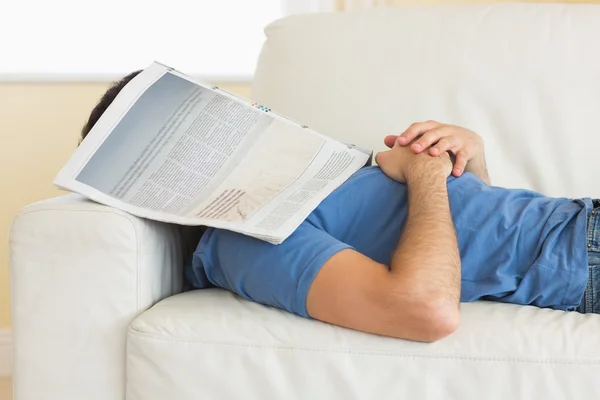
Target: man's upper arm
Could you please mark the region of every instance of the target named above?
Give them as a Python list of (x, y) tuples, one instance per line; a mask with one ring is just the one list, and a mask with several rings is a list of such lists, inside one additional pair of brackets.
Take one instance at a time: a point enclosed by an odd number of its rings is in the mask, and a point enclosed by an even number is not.
[(356, 251), (351, 249), (347, 249), (339, 252), (330, 258), (323, 266), (317, 274), (308, 293), (307, 308), (309, 315), (314, 318), (337, 325), (359, 330), (382, 334), (389, 319), (390, 310), (386, 309), (388, 305), (387, 297), (390, 293), (390, 275), (387, 267), (378, 263)]
[(349, 249), (338, 252), (325, 263), (316, 276), (309, 291), (307, 305), (309, 315), (315, 319), (360, 331), (409, 340), (429, 342), (441, 339), (452, 332), (446, 328), (446, 322), (453, 311), (439, 307), (423, 297), (418, 288), (414, 287), (410, 276), (400, 275), (389, 272), (388, 268), (353, 250)]

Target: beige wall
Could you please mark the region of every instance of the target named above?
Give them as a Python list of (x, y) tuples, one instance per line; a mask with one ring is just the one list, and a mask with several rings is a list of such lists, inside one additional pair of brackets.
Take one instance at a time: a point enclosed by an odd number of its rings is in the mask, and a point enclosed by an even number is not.
[[(51, 184), (55, 175), (76, 147), (80, 130), (93, 106), (104, 92), (108, 85), (100, 83), (50, 83), (46, 84), (8, 83), (0, 83), (0, 253), (0, 329), (10, 327), (9, 302), (8, 234), (11, 223), (15, 215), (23, 206), (39, 200), (63, 194)], [(219, 84), (225, 89), (249, 98), (250, 87), (246, 84)]]

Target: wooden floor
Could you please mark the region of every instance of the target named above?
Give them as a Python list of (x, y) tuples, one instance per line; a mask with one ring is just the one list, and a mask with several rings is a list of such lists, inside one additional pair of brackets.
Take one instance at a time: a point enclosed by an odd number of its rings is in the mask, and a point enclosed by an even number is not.
[(12, 383), (10, 379), (6, 378), (0, 378), (0, 400), (12, 400)]

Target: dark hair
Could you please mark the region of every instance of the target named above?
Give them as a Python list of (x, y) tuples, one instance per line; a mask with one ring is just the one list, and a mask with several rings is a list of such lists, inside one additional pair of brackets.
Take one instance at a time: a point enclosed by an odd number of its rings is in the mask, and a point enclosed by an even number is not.
[(86, 123), (81, 132), (81, 140), (85, 139), (89, 132), (116, 97), (123, 88), (142, 71), (140, 70), (133, 72), (116, 82), (106, 91), (92, 111)]

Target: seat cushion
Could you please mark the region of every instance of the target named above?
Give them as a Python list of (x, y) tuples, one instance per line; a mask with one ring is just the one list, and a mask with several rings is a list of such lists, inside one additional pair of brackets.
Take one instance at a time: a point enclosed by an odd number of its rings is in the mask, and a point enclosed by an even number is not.
[(430, 345), (362, 333), (307, 319), (251, 302), (219, 289), (188, 291), (164, 300), (137, 318), (129, 328), (127, 353), (128, 399), (161, 400), (170, 398), (181, 400), (204, 398), (209, 399), (389, 399), (408, 398), (479, 399), (484, 392), (486, 399), (527, 398), (592, 398), (600, 389), (600, 317), (487, 302), (463, 304), (463, 322), (458, 331), (445, 339)]

